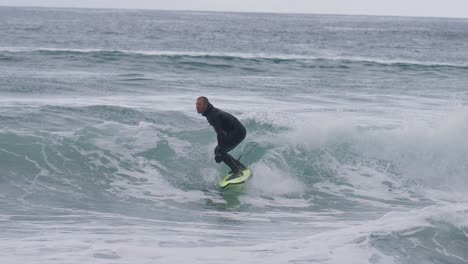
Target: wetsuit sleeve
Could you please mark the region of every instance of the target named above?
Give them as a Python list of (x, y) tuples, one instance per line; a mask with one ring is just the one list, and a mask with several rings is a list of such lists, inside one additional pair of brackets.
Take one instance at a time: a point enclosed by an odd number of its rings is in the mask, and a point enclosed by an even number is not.
[(218, 115), (217, 118), (217, 124), (218, 125), (214, 126), (215, 132), (216, 130), (218, 146), (222, 145), (223, 138), (225, 137), (226, 133), (223, 126), (223, 120), (221, 115)]
[(222, 138), (225, 134), (225, 132), (223, 128), (223, 121), (221, 116), (218, 112), (217, 114), (213, 114), (209, 116), (208, 120), (210, 124), (214, 129), (217, 135), (218, 146), (222, 139)]

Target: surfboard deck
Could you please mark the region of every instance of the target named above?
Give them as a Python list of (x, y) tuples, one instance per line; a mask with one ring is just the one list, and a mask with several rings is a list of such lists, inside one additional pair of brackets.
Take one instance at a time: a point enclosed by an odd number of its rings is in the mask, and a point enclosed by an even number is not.
[(224, 177), (219, 183), (219, 184), (221, 188), (225, 188), (232, 185), (236, 185), (244, 183), (245, 181), (251, 177), (251, 171), (249, 168), (245, 168), (247, 169), (243, 170), (241, 175), (237, 177), (233, 178), (231, 178), (233, 174), (229, 174)]

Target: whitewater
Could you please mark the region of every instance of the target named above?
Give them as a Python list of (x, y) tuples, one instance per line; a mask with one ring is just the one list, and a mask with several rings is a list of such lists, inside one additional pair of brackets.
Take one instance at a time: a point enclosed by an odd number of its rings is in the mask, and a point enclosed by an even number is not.
[[(436, 263), (468, 263), (468, 63), (468, 19), (312, 15), (33, 8), (0, 7), (0, 245), (0, 262), (5, 264), (40, 263)], [(215, 133), (204, 117), (195, 112), (195, 98), (206, 95), (214, 105), (237, 116), (248, 130), (246, 141), (232, 152), (237, 157), (248, 142), (258, 142), (258, 146), (242, 160), (254, 172), (251, 180), (236, 190), (221, 190), (217, 184), (228, 168), (214, 162)]]

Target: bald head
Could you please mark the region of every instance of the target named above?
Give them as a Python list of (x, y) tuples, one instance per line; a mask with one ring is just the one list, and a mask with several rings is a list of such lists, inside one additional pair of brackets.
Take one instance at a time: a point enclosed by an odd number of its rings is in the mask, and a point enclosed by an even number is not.
[(206, 110), (208, 106), (209, 102), (208, 98), (204, 96), (201, 96), (197, 98), (196, 103), (196, 108), (198, 113), (204, 113)]

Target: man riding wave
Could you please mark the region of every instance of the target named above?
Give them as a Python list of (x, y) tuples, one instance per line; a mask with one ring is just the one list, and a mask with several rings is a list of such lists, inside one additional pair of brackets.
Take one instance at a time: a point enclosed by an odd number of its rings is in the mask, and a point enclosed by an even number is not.
[(202, 96), (197, 98), (196, 105), (197, 112), (206, 117), (208, 122), (214, 129), (217, 135), (217, 141), (218, 143), (214, 151), (215, 155), (215, 160), (217, 163), (224, 162), (231, 169), (230, 174), (238, 175), (247, 168), (239, 161), (233, 158), (228, 152), (232, 150), (244, 140), (246, 135), (246, 130), (239, 120), (231, 114), (214, 107), (209, 101), (207, 97)]

